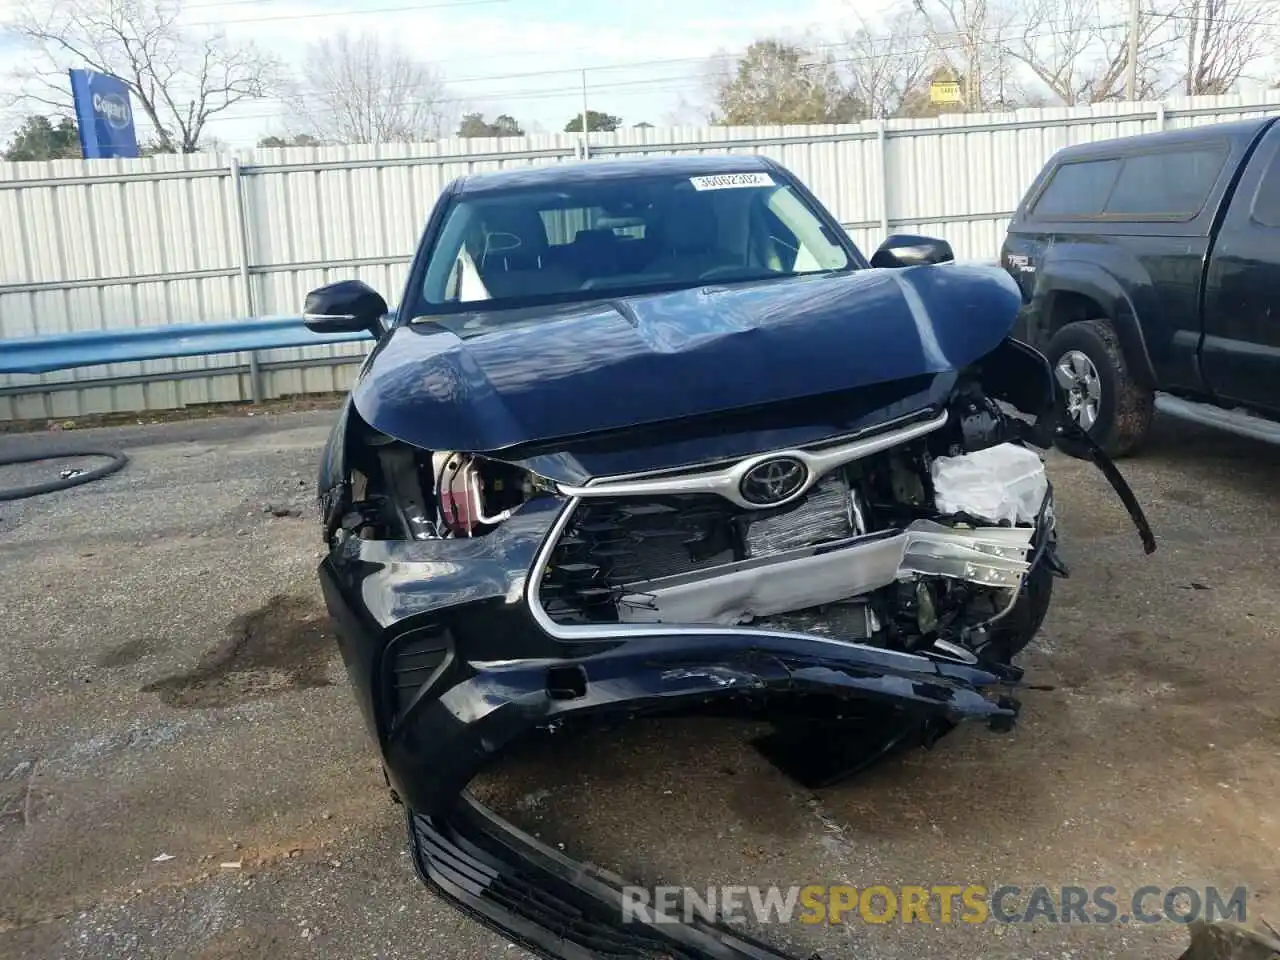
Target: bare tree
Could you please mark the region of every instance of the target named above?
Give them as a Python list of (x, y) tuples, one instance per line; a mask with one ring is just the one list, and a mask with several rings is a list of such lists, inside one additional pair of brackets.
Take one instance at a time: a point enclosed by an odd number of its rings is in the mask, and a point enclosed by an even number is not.
[(1004, 100), (1003, 87), (1007, 81), (1009, 65), (999, 42), (1000, 38), (1014, 20), (1014, 12), (992, 0), (912, 0), (912, 5), (940, 58), (951, 66), (962, 78), (964, 106), (967, 110), (979, 110), (987, 105)]
[(11, 26), (32, 54), (32, 63), (15, 72), (13, 102), (32, 102), (66, 110), (72, 100), (66, 78), (67, 67), (81, 67), (117, 77), (127, 85), (138, 106), (153, 128), (154, 146), (161, 152), (194, 152), (200, 148), (208, 120), (244, 101), (265, 96), (279, 77), (279, 61), (250, 44), (232, 44), (219, 32), (199, 34), (180, 27), (181, 0), (22, 0)]
[[(1128, 60), (1127, 5), (1113, 0), (1035, 0), (1025, 9), (1025, 18), (1017, 28), (1010, 27), (1002, 41), (1010, 56), (1026, 66), (1055, 99), (1066, 105), (1072, 105), (1118, 99), (1125, 95), (1125, 73)], [(1174, 40), (1170, 32), (1171, 16), (1167, 1), (1161, 10), (1158, 3), (1144, 12), (1139, 22), (1138, 65), (1138, 98), (1147, 99), (1166, 93)]]
[(369, 33), (357, 36), (342, 35), (317, 42), (307, 51), (302, 68), (301, 82), (292, 99), (296, 110), (305, 120), (307, 128), (332, 142), (357, 144), (423, 141), (438, 138), (449, 125), (452, 116), (443, 78), (432, 65), (416, 60), (408, 52)]
[(928, 82), (931, 53), (930, 47), (915, 36), (917, 19), (910, 10), (899, 10), (883, 29), (874, 28), (865, 18), (855, 15), (859, 25), (844, 39), (849, 54), (840, 58), (847, 66), (846, 74), (850, 91), (871, 117), (886, 118), (900, 114), (908, 97)]
[(1274, 7), (1263, 0), (1181, 0), (1173, 13), (1177, 26), (1176, 34), (1183, 47), (1185, 58), (1184, 91), (1189, 95), (1216, 95), (1228, 93), (1253, 65), (1272, 52), (1276, 35), (1269, 16)]

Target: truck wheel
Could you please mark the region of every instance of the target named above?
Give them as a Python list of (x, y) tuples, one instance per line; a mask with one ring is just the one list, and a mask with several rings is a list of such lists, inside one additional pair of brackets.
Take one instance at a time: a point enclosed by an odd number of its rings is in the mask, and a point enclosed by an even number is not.
[[(1094, 440), (1112, 458), (1122, 457), (1136, 450), (1146, 437), (1153, 415), (1153, 394), (1133, 380), (1128, 370), (1113, 327), (1106, 318), (1068, 323), (1053, 336), (1046, 351), (1058, 388), (1059, 401), (1068, 416), (1088, 432)], [(1073, 456), (1082, 457), (1084, 452), (1070, 444), (1060, 444), (1061, 450)]]

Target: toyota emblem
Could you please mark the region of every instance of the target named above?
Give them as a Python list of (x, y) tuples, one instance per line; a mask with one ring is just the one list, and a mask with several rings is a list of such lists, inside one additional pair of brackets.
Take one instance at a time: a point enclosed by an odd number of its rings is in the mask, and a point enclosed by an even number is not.
[(743, 500), (755, 506), (772, 506), (789, 500), (803, 488), (808, 478), (808, 469), (802, 461), (792, 457), (780, 457), (763, 461), (750, 469), (742, 478), (739, 488)]

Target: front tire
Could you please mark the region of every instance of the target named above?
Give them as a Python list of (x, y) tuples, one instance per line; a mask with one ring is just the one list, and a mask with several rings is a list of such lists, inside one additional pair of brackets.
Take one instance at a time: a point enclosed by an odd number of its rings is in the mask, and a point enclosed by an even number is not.
[[(1062, 415), (1067, 416), (1088, 432), (1094, 441), (1113, 459), (1135, 452), (1146, 438), (1153, 415), (1153, 392), (1135, 381), (1128, 369), (1113, 326), (1106, 318), (1069, 323), (1060, 329), (1049, 342), (1046, 354), (1052, 366)], [(1064, 443), (1059, 448), (1071, 456), (1082, 457), (1084, 453), (1075, 445)]]

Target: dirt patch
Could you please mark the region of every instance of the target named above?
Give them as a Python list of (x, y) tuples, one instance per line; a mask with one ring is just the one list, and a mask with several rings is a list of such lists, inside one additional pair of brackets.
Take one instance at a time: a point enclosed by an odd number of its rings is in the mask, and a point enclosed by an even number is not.
[(0, 782), (0, 832), (8, 825), (15, 823), (29, 825), (33, 818), (33, 802), (37, 796), (35, 789), (35, 768), (28, 764), (23, 764), (4, 777), (4, 782)]
[(215, 935), (203, 945), (199, 952), (193, 955), (193, 960), (245, 960), (252, 957), (268, 957), (279, 956), (284, 946), (272, 933), (259, 930), (250, 932), (242, 928), (236, 928)]
[(108, 669), (118, 668), (131, 665), (137, 662), (154, 651), (158, 645), (156, 638), (142, 637), (126, 641), (104, 652), (96, 661), (98, 667)]
[(1165, 499), (1175, 503), (1191, 506), (1203, 506), (1205, 502), (1205, 496), (1202, 492), (1186, 488), (1171, 488), (1164, 492)]
[(292, 690), (329, 686), (328, 665), (336, 649), (324, 610), (312, 600), (295, 597), (275, 597), (260, 609), (231, 622), (227, 641), (207, 654), (193, 671), (161, 679), (143, 688), (143, 692), (156, 693), (166, 705), (183, 708), (209, 708), (230, 706)]

